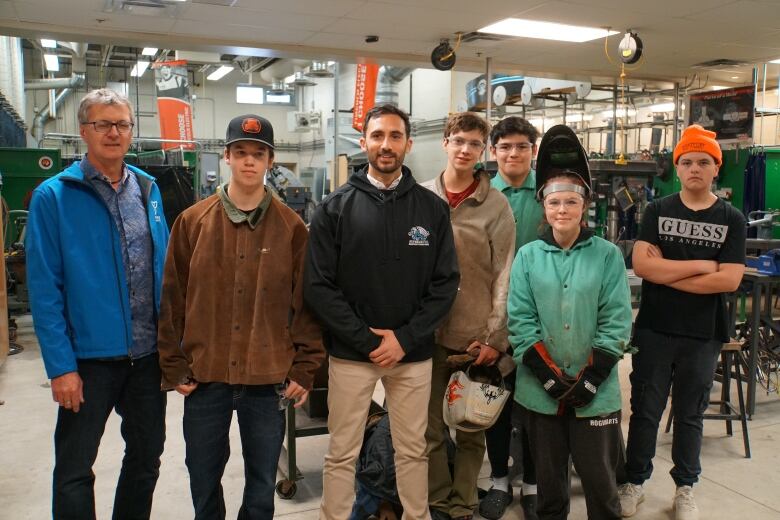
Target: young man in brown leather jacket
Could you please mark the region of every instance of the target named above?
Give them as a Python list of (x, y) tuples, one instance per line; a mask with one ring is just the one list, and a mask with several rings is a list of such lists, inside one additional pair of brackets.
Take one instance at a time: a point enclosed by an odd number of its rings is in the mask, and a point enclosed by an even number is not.
[(252, 114), (233, 118), (228, 127), (224, 158), (231, 170), (231, 180), (210, 197), (187, 209), (174, 223), (165, 267), (158, 342), (164, 389), (174, 389), (185, 397), (183, 421), (187, 464), (196, 519), (225, 518), (225, 505), (220, 481), (229, 455), (229, 431), (234, 408), (237, 414), (242, 442), (246, 479), (239, 519), (272, 519), (274, 510), (274, 483), (285, 427), (284, 417), (287, 400), (295, 400), (297, 408), (306, 401), (315, 371), (324, 358), (320, 329), (303, 304), (303, 270), (308, 233), (302, 220), (264, 188), (264, 177), (273, 164), (274, 149), (273, 130), (268, 120)]

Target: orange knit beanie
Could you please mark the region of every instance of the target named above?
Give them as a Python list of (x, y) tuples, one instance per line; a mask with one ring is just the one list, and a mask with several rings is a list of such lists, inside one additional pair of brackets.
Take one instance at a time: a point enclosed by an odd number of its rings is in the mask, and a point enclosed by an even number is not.
[(695, 124), (686, 128), (683, 132), (680, 140), (674, 150), (673, 155), (674, 164), (676, 165), (680, 156), (686, 153), (693, 152), (703, 152), (712, 156), (719, 166), (722, 162), (722, 152), (719, 144), (716, 139), (716, 133), (705, 129), (699, 125)]

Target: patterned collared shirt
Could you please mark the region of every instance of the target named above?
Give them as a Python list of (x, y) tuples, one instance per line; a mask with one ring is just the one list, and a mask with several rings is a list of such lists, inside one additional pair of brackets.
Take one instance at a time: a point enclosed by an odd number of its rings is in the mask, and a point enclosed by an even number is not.
[(132, 342), (129, 355), (135, 359), (156, 352), (157, 331), (154, 300), (153, 247), (144, 197), (135, 174), (123, 164), (123, 174), (116, 191), (112, 186), (110, 180), (90, 163), (86, 154), (80, 165), (86, 181), (96, 190), (105, 203), (119, 232), (123, 263), (130, 302), (132, 331)]

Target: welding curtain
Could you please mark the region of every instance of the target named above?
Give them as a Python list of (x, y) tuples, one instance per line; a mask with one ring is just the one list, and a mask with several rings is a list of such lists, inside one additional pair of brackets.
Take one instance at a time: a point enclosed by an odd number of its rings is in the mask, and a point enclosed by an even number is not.
[[(766, 154), (763, 152), (757, 152), (750, 155), (744, 171), (744, 181), (743, 212), (746, 219), (751, 211), (765, 210), (766, 165)], [(756, 238), (757, 234), (757, 228), (753, 227), (748, 229), (748, 238)]]

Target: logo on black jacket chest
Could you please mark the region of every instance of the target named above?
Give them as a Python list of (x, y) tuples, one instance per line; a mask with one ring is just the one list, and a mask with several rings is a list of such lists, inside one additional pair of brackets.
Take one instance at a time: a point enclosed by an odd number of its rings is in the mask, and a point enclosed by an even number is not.
[(410, 237), (409, 244), (411, 246), (430, 246), (428, 239), (430, 232), (420, 226), (415, 226), (406, 234)]

